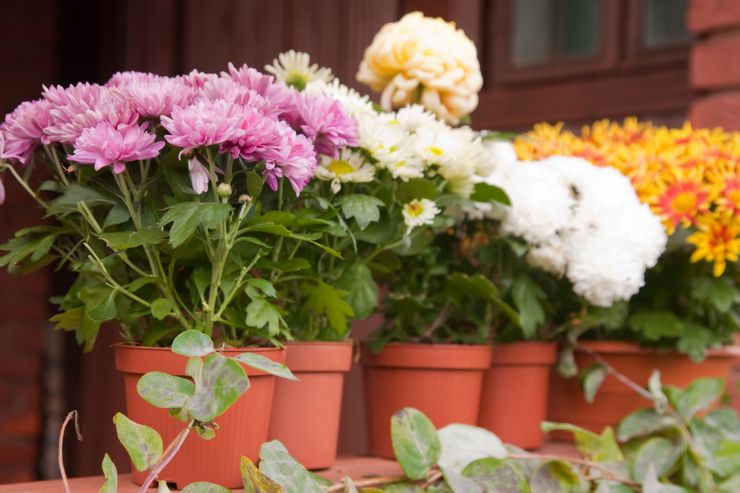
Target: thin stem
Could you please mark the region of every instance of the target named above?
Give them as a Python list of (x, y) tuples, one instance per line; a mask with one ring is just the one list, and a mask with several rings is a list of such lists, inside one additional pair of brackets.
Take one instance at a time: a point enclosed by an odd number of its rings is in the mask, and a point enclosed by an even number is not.
[(595, 359), (598, 363), (604, 367), (608, 373), (644, 398), (653, 401), (655, 397), (650, 392), (618, 371), (604, 359), (601, 355), (587, 347), (578, 345), (578, 349), (584, 351)]
[(169, 445), (157, 465), (152, 469), (140, 488), (139, 493), (146, 493), (149, 487), (162, 471), (171, 461), (179, 451), (190, 432), (194, 424), (194, 420), (191, 420), (188, 424)]
[(527, 453), (523, 454), (509, 453), (506, 459), (521, 460), (556, 461), (571, 463), (595, 469), (599, 471), (604, 475), (604, 479), (615, 481), (634, 487), (640, 487), (640, 484), (635, 482), (630, 479), (623, 477), (616, 472), (598, 463), (586, 459), (560, 456), (553, 454), (533, 454)]
[(49, 157), (54, 164), (57, 172), (61, 180), (65, 186), (69, 186), (69, 182), (66, 176), (64, 169), (61, 164), (57, 155), (56, 151), (52, 145), (44, 145), (43, 147)]
[[(409, 478), (403, 475), (399, 475), (395, 476), (381, 476), (355, 481), (353, 482), (357, 488), (366, 488), (396, 483), (405, 481)], [(326, 493), (335, 493), (344, 491), (345, 487), (345, 483), (341, 482), (333, 485), (326, 490)]]
[(42, 199), (32, 190), (28, 184), (16, 171), (12, 166), (5, 164), (0, 166), (0, 170), (8, 170), (11, 174), (21, 186), (34, 200), (46, 210), (48, 210), (48, 206), (46, 202)]
[(58, 465), (62, 479), (65, 493), (71, 493), (71, 489), (68, 483), (68, 480), (63, 460), (63, 447), (65, 430), (70, 421), (74, 420), (75, 429), (78, 441), (82, 441), (82, 436), (79, 430), (78, 415), (78, 411), (74, 410), (67, 414), (67, 415), (61, 426), (59, 434), (57, 455)]

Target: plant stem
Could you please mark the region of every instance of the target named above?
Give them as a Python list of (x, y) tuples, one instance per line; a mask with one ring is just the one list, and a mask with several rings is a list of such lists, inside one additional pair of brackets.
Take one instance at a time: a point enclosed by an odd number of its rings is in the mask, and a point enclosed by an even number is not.
[(560, 456), (552, 454), (533, 454), (527, 453), (523, 454), (509, 453), (506, 458), (516, 460), (557, 461), (571, 463), (599, 470), (603, 474), (605, 479), (622, 483), (634, 487), (640, 487), (640, 484), (635, 482), (630, 479), (622, 477), (614, 471), (598, 463), (586, 459)]
[(156, 464), (140, 487), (139, 493), (146, 493), (149, 487), (162, 471), (171, 461), (179, 451), (190, 432), (194, 424), (194, 420), (191, 420), (187, 425), (168, 446), (159, 462)]
[(75, 429), (78, 441), (82, 441), (82, 436), (79, 430), (78, 417), (78, 412), (74, 410), (68, 413), (61, 426), (59, 434), (57, 455), (58, 465), (62, 479), (65, 493), (71, 493), (71, 490), (69, 486), (63, 459), (63, 447), (65, 430), (70, 421), (74, 420)]
[(0, 165), (0, 170), (8, 170), (11, 174), (26, 192), (41, 206), (46, 210), (48, 210), (48, 206), (46, 202), (42, 199), (32, 190), (28, 184), (16, 171), (13, 167), (7, 164), (2, 164), (4, 165)]
[[(405, 475), (398, 475), (396, 476), (382, 476), (376, 477), (355, 481), (354, 482), (355, 486), (359, 488), (364, 488), (385, 485), (404, 481), (408, 479)], [(335, 493), (344, 491), (345, 487), (344, 482), (340, 483), (337, 483), (326, 489), (326, 493)]]

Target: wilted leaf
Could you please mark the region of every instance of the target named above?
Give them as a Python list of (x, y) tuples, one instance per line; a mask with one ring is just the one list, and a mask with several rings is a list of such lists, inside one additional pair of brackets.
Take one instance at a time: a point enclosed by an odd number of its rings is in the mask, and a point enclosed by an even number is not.
[(172, 352), (189, 357), (202, 357), (214, 352), (213, 340), (201, 331), (191, 329), (181, 333), (173, 340), (172, 347)]
[(160, 372), (149, 372), (142, 376), (137, 383), (137, 391), (142, 398), (151, 404), (157, 407), (166, 409), (183, 407), (194, 394), (195, 390), (195, 385), (190, 380)]
[(242, 353), (233, 358), (247, 365), (279, 377), (291, 380), (298, 380), (286, 365), (276, 362), (269, 358), (255, 353)]
[(242, 456), (240, 463), (240, 470), (244, 488), (244, 493), (281, 493), (284, 491), (282, 487), (261, 472), (248, 457)]
[(577, 491), (581, 491), (584, 481), (577, 471), (569, 463), (562, 461), (550, 461), (539, 466), (532, 476), (529, 480), (529, 485), (533, 493), (555, 493)]
[(601, 385), (608, 374), (607, 368), (600, 364), (595, 364), (582, 372), (581, 377), (581, 386), (584, 393), (584, 397), (588, 403), (593, 403), (596, 394)]
[(440, 457), (441, 451), (441, 444), (435, 428), (431, 421), (421, 412), (412, 408), (404, 408), (396, 413), (391, 420), (391, 434), (393, 449), (400, 465), (406, 475), (411, 479), (417, 480), (426, 478), (432, 466), (436, 464)]
[(163, 452), (163, 445), (161, 436), (153, 429), (147, 426), (139, 424), (131, 420), (123, 414), (119, 412), (113, 418), (119, 440), (128, 453), (134, 466), (138, 471), (142, 471), (153, 468), (160, 459)]

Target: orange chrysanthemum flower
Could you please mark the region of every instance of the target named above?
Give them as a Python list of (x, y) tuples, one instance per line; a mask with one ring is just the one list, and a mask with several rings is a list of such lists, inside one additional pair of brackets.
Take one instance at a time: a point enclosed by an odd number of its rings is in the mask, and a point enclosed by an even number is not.
[(654, 211), (663, 219), (667, 232), (671, 235), (679, 225), (688, 227), (695, 223), (696, 217), (702, 212), (708, 210), (710, 194), (699, 181), (677, 181), (666, 188), (653, 207)]
[(740, 251), (740, 222), (735, 215), (725, 212), (702, 215), (697, 221), (697, 231), (689, 236), (687, 242), (696, 246), (691, 258), (692, 263), (704, 260), (714, 263), (713, 274), (718, 277), (722, 275), (725, 270), (727, 261), (737, 262)]

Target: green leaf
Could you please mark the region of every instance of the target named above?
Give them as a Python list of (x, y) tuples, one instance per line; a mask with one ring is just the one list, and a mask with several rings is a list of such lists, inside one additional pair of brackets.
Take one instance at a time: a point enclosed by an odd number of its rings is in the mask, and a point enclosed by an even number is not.
[(158, 298), (152, 301), (150, 309), (151, 309), (152, 316), (158, 320), (161, 320), (167, 317), (175, 308), (173, 303), (169, 299), (165, 298)]
[(163, 451), (163, 444), (161, 436), (153, 429), (147, 426), (139, 424), (131, 420), (123, 414), (119, 412), (114, 416), (113, 421), (115, 425), (118, 438), (130, 456), (133, 466), (139, 471), (144, 471), (153, 468), (161, 458)]
[(456, 272), (449, 276), (446, 288), (448, 293), (452, 296), (458, 297), (465, 296), (471, 296), (486, 300), (491, 300), (498, 297), (498, 290), (494, 284), (487, 278), (481, 274), (469, 275)]
[(614, 437), (613, 431), (611, 427), (606, 427), (600, 435), (575, 425), (560, 423), (546, 422), (542, 423), (541, 427), (544, 432), (560, 431), (564, 431), (573, 433), (578, 450), (584, 455), (596, 461), (618, 461), (623, 460), (623, 455)]
[(480, 488), (482, 493), (497, 493), (501, 492), (512, 493), (529, 493), (529, 488), (526, 480), (516, 468), (502, 460), (493, 458), (485, 458), (474, 461), (465, 468), (463, 472), (463, 476), (473, 480)]
[(246, 309), (246, 318), (245, 322), (247, 326), (258, 328), (268, 327), (269, 335), (276, 335), (280, 332), (280, 328), (284, 323), (281, 313), (277, 307), (264, 298), (258, 297), (249, 303)]
[(499, 187), (482, 182), (474, 184), (474, 189), (469, 199), (478, 202), (498, 202), (507, 205), (511, 205), (510, 199), (504, 190)]
[(676, 419), (669, 415), (660, 414), (651, 408), (644, 408), (636, 411), (628, 415), (619, 423), (617, 430), (617, 437), (620, 442), (624, 442), (639, 437), (647, 436), (666, 429), (676, 426)]
[(723, 394), (725, 385), (723, 379), (711, 378), (701, 378), (694, 381), (676, 398), (675, 403), (676, 409), (681, 417), (685, 420), (688, 420), (698, 412), (707, 408), (720, 398)]
[(600, 364), (596, 364), (582, 371), (580, 379), (581, 387), (584, 393), (584, 397), (587, 402), (593, 403), (596, 394), (601, 385), (608, 374), (608, 372), (604, 366)]
[(733, 280), (728, 276), (718, 277), (720, 278), (706, 277), (701, 277), (692, 279), (691, 288), (692, 297), (700, 301), (711, 304), (718, 312), (723, 313), (729, 312), (733, 305), (740, 303), (740, 291)]
[(489, 431), (478, 427), (462, 424), (451, 424), (441, 428), (438, 432), (441, 448), (441, 455), (437, 463), (447, 471), (454, 471), (460, 474), (469, 463), (482, 458), (491, 457), (503, 460), (507, 455), (507, 451), (498, 437)]
[(637, 451), (633, 460), (632, 471), (632, 475), (637, 481), (642, 482), (646, 477), (649, 468), (653, 468), (657, 476), (662, 476), (670, 470), (683, 453), (683, 449), (679, 447), (669, 440), (662, 437), (652, 437), (644, 442)]
[(174, 353), (190, 357), (200, 357), (205, 356), (213, 352), (214, 348), (212, 339), (203, 333), (197, 330), (192, 329), (181, 333), (173, 340), (172, 349)]
[(538, 493), (547, 493), (583, 491), (583, 479), (575, 469), (569, 463), (562, 461), (549, 461), (539, 466), (535, 471), (530, 479), (529, 484), (533, 492)]
[(329, 324), (339, 336), (343, 336), (347, 331), (349, 327), (347, 318), (354, 315), (352, 308), (345, 300), (348, 292), (336, 289), (320, 280), (315, 283), (303, 283), (301, 286), (301, 292), (306, 298), (303, 306), (320, 316), (326, 316)]
[(377, 286), (370, 270), (363, 262), (355, 261), (344, 272), (337, 282), (335, 287), (348, 293), (346, 299), (352, 310), (355, 317), (359, 319), (363, 319), (374, 313), (378, 303), (378, 293)]
[(283, 489), (280, 485), (272, 480), (261, 472), (248, 457), (242, 456), (240, 462), (240, 470), (244, 488), (244, 493), (282, 493)]
[(441, 194), (434, 183), (428, 180), (420, 178), (415, 178), (398, 184), (396, 195), (397, 200), (403, 204), (415, 199), (428, 199), (433, 200)]
[(642, 493), (689, 493), (685, 489), (679, 486), (671, 485), (660, 482), (656, 473), (654, 466), (651, 465), (648, 469), (645, 475), (645, 478), (642, 482)]
[(348, 220), (354, 218), (357, 223), (359, 228), (363, 231), (370, 223), (377, 222), (380, 218), (380, 207), (384, 207), (384, 202), (373, 196), (358, 194), (353, 194), (342, 197), (339, 202), (343, 214)]
[(286, 365), (282, 364), (264, 356), (254, 353), (242, 353), (233, 358), (240, 362), (257, 369), (276, 376), (290, 380), (298, 380)]
[(246, 176), (247, 186), (247, 193), (255, 200), (259, 198), (263, 190), (264, 183), (264, 179), (257, 172), (253, 171), (248, 171)]
[(714, 455), (711, 468), (721, 476), (723, 477), (727, 477), (734, 473), (740, 472), (740, 442), (728, 439), (724, 439), (720, 443)]
[(679, 337), (685, 328), (685, 322), (672, 312), (661, 310), (648, 310), (636, 313), (628, 318), (628, 323), (632, 331), (639, 333), (648, 340), (653, 341), (657, 341), (663, 338), (670, 338)]
[(195, 380), (195, 393), (188, 402), (186, 408), (196, 420), (203, 422), (210, 422), (225, 412), (249, 388), (249, 381), (243, 367), (237, 362), (218, 353), (212, 353), (204, 357), (200, 378)]
[(314, 480), (307, 470), (292, 457), (281, 442), (274, 440), (262, 445), (260, 451), (260, 459), (259, 468), (262, 473), (283, 487), (285, 493), (323, 493), (325, 490), (318, 482)]
[(182, 493), (231, 493), (231, 490), (220, 485), (208, 482), (196, 482), (188, 485), (179, 492)]
[(511, 291), (514, 302), (517, 307), (525, 338), (529, 340), (535, 338), (537, 334), (537, 330), (545, 321), (545, 313), (541, 302), (546, 299), (546, 294), (538, 284), (530, 278), (521, 274), (515, 280), (512, 286)]
[(148, 229), (148, 230), (102, 233), (98, 235), (112, 250), (117, 251), (125, 250), (145, 245), (159, 245), (167, 235), (162, 230)]
[(114, 319), (117, 315), (117, 309), (115, 303), (115, 299), (118, 293), (117, 291), (101, 283), (96, 285), (86, 285), (80, 292), (79, 296), (81, 301), (85, 302), (85, 315), (95, 322), (102, 322)]
[(144, 374), (137, 383), (137, 391), (144, 400), (156, 407), (169, 409), (183, 407), (195, 393), (195, 385), (190, 380), (160, 372), (155, 371)]
[(104, 456), (102, 463), (102, 470), (104, 475), (105, 481), (98, 493), (117, 493), (117, 488), (118, 484), (117, 471), (116, 467), (107, 453)]
[(72, 212), (77, 212), (78, 208), (77, 204), (84, 201), (90, 208), (102, 204), (114, 204), (114, 201), (93, 189), (76, 183), (72, 183), (66, 187), (64, 193), (49, 204), (48, 212), (48, 216), (62, 216)]
[(740, 489), (740, 471), (731, 476), (719, 485), (719, 489), (720, 493), (737, 493)]
[(212, 227), (222, 222), (227, 220), (231, 212), (231, 207), (229, 204), (206, 202), (187, 202), (175, 204), (169, 207), (160, 222), (160, 226), (165, 226), (170, 223), (172, 223), (169, 233), (170, 243), (174, 249), (188, 240), (199, 226)]
[(104, 221), (102, 228), (104, 230), (111, 226), (122, 224), (126, 222), (130, 219), (130, 215), (127, 209), (124, 205), (120, 204), (115, 204), (109, 211)]
[(262, 278), (252, 278), (247, 280), (247, 284), (256, 288), (260, 290), (266, 296), (274, 298), (278, 296), (275, 288), (272, 283)]
[(394, 414), (391, 420), (391, 439), (396, 458), (404, 472), (410, 479), (417, 480), (426, 479), (431, 467), (435, 465), (440, 458), (441, 450), (441, 444), (435, 428), (431, 421), (421, 412), (413, 408), (404, 408)]

